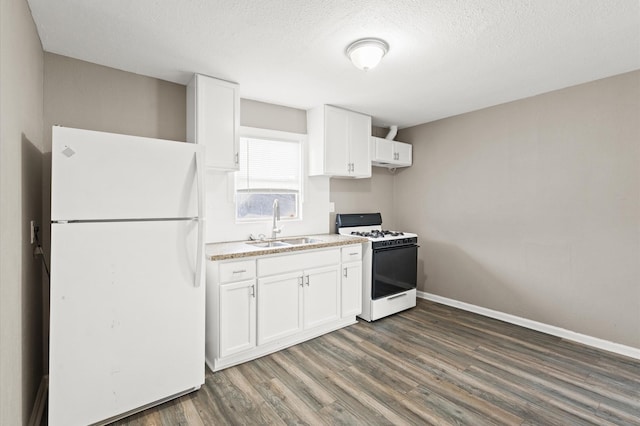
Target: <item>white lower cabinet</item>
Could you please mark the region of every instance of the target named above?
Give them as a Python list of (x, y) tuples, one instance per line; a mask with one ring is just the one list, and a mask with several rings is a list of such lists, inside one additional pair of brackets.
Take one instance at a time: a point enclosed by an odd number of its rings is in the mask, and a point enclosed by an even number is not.
[(361, 313), (361, 244), (337, 248), (319, 249), (255, 257), (248, 260), (207, 262), (207, 299), (206, 360), (210, 368), (215, 371), (250, 360), (355, 323), (357, 314)]
[(219, 291), (220, 300), (220, 323), (219, 328), (220, 336), (220, 357), (225, 357), (240, 352), (251, 349), (256, 346), (256, 285), (255, 280), (249, 280), (236, 283), (222, 284)]
[(332, 265), (327, 267), (289, 273), (258, 279), (258, 286), (259, 291), (258, 318), (259, 329), (258, 336), (258, 344), (260, 345), (296, 334), (302, 331), (334, 321), (340, 318), (339, 309), (339, 290), (338, 265)]
[(303, 283), (304, 287), (303, 296), (303, 306), (304, 328), (308, 329), (336, 321), (340, 318), (340, 288), (339, 265), (332, 265), (332, 266), (305, 271)]
[(344, 264), (342, 265), (343, 277), (342, 275), (341, 298), (341, 314), (343, 318), (361, 314), (362, 312), (362, 262), (355, 262), (357, 263)]
[(258, 344), (263, 344), (295, 334), (302, 330), (302, 295), (300, 290), (302, 283), (301, 273), (291, 273), (258, 279), (259, 299), (259, 309), (258, 322), (260, 326), (258, 334)]

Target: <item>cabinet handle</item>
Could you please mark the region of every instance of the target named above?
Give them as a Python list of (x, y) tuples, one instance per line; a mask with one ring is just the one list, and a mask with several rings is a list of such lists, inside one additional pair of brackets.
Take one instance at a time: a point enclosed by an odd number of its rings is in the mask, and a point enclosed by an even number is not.
[(231, 273), (235, 274), (248, 272), (245, 270), (247, 269), (241, 269), (243, 270), (235, 270)]
[(308, 286), (310, 285), (310, 281), (309, 276), (308, 274), (305, 278), (306, 278), (306, 285)]
[(346, 279), (348, 276), (348, 268), (345, 267), (344, 269), (344, 273), (343, 274)]
[(298, 284), (301, 286), (303, 286), (303, 276), (299, 276), (301, 277), (298, 277)]
[(348, 254), (351, 256), (355, 256), (359, 254), (358, 252), (352, 252)]
[(256, 297), (255, 292), (255, 285), (251, 285), (251, 291), (250, 296), (254, 297), (254, 298)]
[(236, 164), (240, 163), (239, 162), (239, 153), (235, 153), (234, 158), (235, 165)]

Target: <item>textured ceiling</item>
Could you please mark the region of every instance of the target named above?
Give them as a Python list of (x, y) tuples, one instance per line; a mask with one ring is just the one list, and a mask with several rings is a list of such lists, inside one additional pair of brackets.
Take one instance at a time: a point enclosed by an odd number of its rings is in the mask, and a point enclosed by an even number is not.
[[(406, 127), (640, 68), (640, 0), (467, 0), (250, 0), (28, 0), (44, 47), (46, 51), (186, 85), (192, 73), (201, 73), (240, 83), (241, 97), (304, 109), (323, 104), (333, 104), (372, 115), (376, 125)], [(355, 68), (344, 55), (348, 43), (363, 37), (383, 38), (391, 47), (379, 67), (366, 73)]]

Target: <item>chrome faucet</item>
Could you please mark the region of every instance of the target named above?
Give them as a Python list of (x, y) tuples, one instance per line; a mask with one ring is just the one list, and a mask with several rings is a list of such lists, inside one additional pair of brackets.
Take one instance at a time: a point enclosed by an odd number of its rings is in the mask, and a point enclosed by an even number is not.
[(280, 211), (278, 199), (275, 199), (273, 203), (273, 212), (272, 233), (271, 238), (275, 240), (277, 234), (281, 232), (281, 228), (277, 227), (277, 222), (275, 222), (280, 220)]

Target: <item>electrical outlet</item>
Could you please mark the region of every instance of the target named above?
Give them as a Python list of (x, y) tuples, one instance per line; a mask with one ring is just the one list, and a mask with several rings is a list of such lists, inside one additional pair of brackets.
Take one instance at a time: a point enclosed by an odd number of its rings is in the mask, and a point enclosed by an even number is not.
[(34, 244), (35, 240), (35, 227), (37, 226), (35, 220), (31, 220), (30, 223), (30, 243), (33, 244)]

